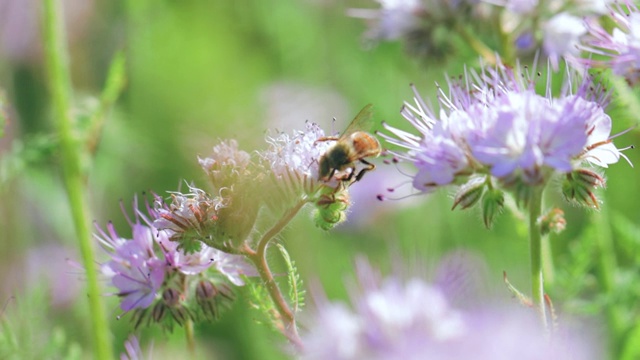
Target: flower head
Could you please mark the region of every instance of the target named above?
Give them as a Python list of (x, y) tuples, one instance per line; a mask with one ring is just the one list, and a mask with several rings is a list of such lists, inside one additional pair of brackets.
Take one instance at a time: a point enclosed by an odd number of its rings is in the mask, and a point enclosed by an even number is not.
[(367, 19), (371, 21), (372, 25), (366, 36), (373, 39), (393, 40), (401, 38), (418, 27), (421, 21), (420, 15), (425, 9), (421, 0), (378, 0), (381, 6), (379, 10), (357, 9), (350, 9), (349, 15), (355, 17)]
[(625, 5), (617, 4), (608, 6), (610, 16), (617, 26), (610, 33), (595, 19), (586, 19), (586, 27), (590, 36), (579, 48), (605, 58), (603, 60), (581, 59), (572, 59), (590, 65), (603, 65), (611, 68), (616, 75), (623, 76), (630, 84), (634, 85), (640, 82), (640, 13), (636, 5), (629, 1), (624, 1)]
[(198, 157), (198, 161), (202, 168), (207, 174), (214, 188), (218, 191), (231, 188), (244, 174), (247, 170), (250, 164), (250, 156), (246, 151), (239, 150), (237, 140), (233, 140), (224, 141), (214, 146), (211, 156), (202, 158)]
[(562, 12), (549, 19), (543, 28), (544, 36), (543, 47), (550, 61), (551, 65), (554, 70), (558, 69), (559, 60), (564, 57), (570, 55), (576, 55), (579, 51), (577, 47), (580, 37), (586, 33), (587, 31), (583, 23), (582, 19), (565, 12)]
[(608, 92), (587, 75), (576, 84), (577, 73), (569, 73), (563, 84), (563, 92), (557, 97), (552, 96), (550, 74), (543, 95), (536, 93), (536, 86), (539, 76), (529, 76), (527, 69), (511, 69), (502, 64), (478, 74), (467, 75), (463, 80), (449, 82), (450, 94), (440, 90), (439, 102), (441, 109), (438, 117), (425, 103), (414, 88), (416, 106), (406, 103), (401, 115), (417, 130), (417, 134), (406, 132), (385, 124), (388, 134), (381, 134), (388, 142), (404, 149), (395, 153), (398, 157), (412, 162), (418, 170), (412, 180), (416, 189), (427, 192), (441, 186), (467, 180), (470, 175), (491, 176), (506, 186), (522, 183), (531, 186), (546, 182), (555, 173), (566, 174), (580, 167), (585, 161), (602, 166), (616, 162), (622, 154), (610, 141), (611, 119), (603, 110), (608, 103)]
[(156, 256), (153, 247), (155, 235), (151, 228), (138, 223), (133, 225), (133, 239), (125, 239), (118, 236), (112, 224), (110, 222), (107, 226), (108, 233), (99, 229), (96, 236), (105, 249), (110, 253), (112, 259), (101, 266), (102, 273), (111, 279), (111, 284), (120, 290), (115, 294), (122, 297), (121, 309), (127, 312), (137, 308), (144, 309), (151, 305), (163, 283), (166, 271), (164, 262)]
[(229, 283), (238, 286), (245, 285), (241, 276), (253, 276), (257, 273), (241, 256), (228, 254), (204, 245), (199, 250), (187, 253), (179, 248), (179, 244), (171, 240), (180, 229), (157, 229), (153, 224), (166, 219), (158, 217), (162, 213), (149, 208), (149, 217), (136, 210), (135, 222), (129, 220), (133, 234), (131, 239), (120, 237), (111, 223), (107, 225), (106, 231), (99, 229), (95, 236), (112, 259), (101, 265), (101, 271), (119, 291), (114, 294), (122, 298), (120, 308), (126, 312), (133, 311), (137, 327), (146, 319), (158, 322), (165, 320), (167, 312), (173, 313), (172, 318), (180, 323), (188, 317), (194, 317), (201, 313), (212, 313), (197, 308), (188, 300), (197, 294), (188, 292), (196, 285), (190, 286), (191, 282), (206, 281), (229, 289), (227, 293), (232, 292), (225, 283)]
[(267, 141), (269, 145), (268, 149), (260, 153), (274, 180), (280, 184), (280, 189), (290, 193), (295, 197), (314, 194), (322, 183), (318, 182), (319, 160), (331, 146), (331, 142), (317, 141), (325, 136), (324, 131), (315, 123), (307, 122), (305, 130), (301, 131), (294, 131), (292, 135), (285, 133), (280, 133), (273, 137), (268, 137)]

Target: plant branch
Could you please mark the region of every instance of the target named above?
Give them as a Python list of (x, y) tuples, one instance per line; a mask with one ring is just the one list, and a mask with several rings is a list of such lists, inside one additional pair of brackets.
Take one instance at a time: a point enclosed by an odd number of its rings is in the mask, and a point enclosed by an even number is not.
[(89, 229), (89, 208), (85, 191), (85, 180), (81, 171), (78, 141), (74, 133), (73, 120), (71, 112), (71, 102), (72, 94), (65, 39), (61, 17), (61, 10), (57, 0), (44, 0), (43, 23), (45, 55), (45, 60), (48, 77), (48, 83), (51, 95), (56, 127), (60, 137), (61, 163), (63, 175), (76, 233), (79, 243), (84, 267), (86, 272), (92, 334), (95, 351), (94, 355), (96, 359), (113, 359), (108, 323), (103, 306), (103, 300), (97, 276), (97, 272), (92, 238)]
[(276, 282), (267, 262), (267, 249), (270, 242), (297, 214), (307, 201), (304, 200), (297, 203), (294, 207), (287, 211), (279, 221), (263, 235), (258, 244), (256, 252), (247, 252), (247, 255), (255, 265), (259, 273), (276, 308), (282, 319), (284, 327), (283, 331), (289, 340), (296, 346), (300, 346), (300, 341), (295, 321), (295, 316), (285, 299)]
[(544, 298), (544, 285), (542, 259), (542, 242), (541, 229), (538, 220), (541, 214), (543, 187), (538, 187), (533, 190), (529, 202), (529, 227), (531, 272), (532, 282), (532, 298), (533, 304), (538, 311), (544, 326), (547, 327), (546, 314)]

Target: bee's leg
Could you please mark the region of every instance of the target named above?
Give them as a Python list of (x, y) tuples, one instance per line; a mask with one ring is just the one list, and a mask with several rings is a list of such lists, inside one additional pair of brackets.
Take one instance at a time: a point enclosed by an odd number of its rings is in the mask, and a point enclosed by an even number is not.
[(339, 139), (338, 137), (332, 136), (327, 136), (325, 137), (321, 137), (317, 139), (316, 139), (314, 143), (329, 141), (338, 141)]
[(333, 168), (330, 173), (328, 177), (327, 176), (326, 181), (330, 181), (334, 176), (337, 170), (336, 168)]
[(322, 206), (326, 209), (327, 208), (336, 201), (335, 196), (335, 191), (334, 193), (326, 194), (321, 195), (316, 203), (318, 206)]
[(355, 166), (353, 166), (348, 169), (352, 169), (351, 170), (348, 175), (341, 178), (340, 179), (341, 182), (347, 182), (347, 183), (351, 181), (355, 174), (356, 169)]
[[(363, 159), (360, 159), (360, 162), (366, 165), (367, 165), (367, 167), (360, 170), (356, 176), (356, 182), (361, 180), (365, 173), (374, 169), (375, 169), (375, 165)], [(350, 175), (353, 175), (353, 171), (352, 174)]]

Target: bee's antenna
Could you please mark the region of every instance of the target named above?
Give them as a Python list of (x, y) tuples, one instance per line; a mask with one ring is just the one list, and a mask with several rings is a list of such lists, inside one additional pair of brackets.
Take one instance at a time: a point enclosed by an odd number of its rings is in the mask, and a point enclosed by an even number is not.
[(424, 195), (424, 193), (413, 193), (399, 197), (395, 197), (395, 198), (388, 197), (382, 194), (378, 194), (376, 197), (379, 201), (383, 201), (390, 200), (394, 201), (406, 199), (411, 197)]
[[(383, 194), (379, 194), (375, 197), (380, 201), (391, 200), (400, 200), (408, 198), (414, 196), (421, 195), (424, 193), (419, 192), (417, 193), (413, 193), (399, 197), (390, 197)], [(400, 188), (405, 186), (408, 185), (412, 184), (412, 180), (408, 180), (400, 183), (392, 187), (387, 188), (386, 191), (389, 193), (393, 193)]]
[(336, 134), (335, 125), (337, 121), (337, 118), (335, 117), (333, 117), (332, 120), (331, 132), (332, 134)]

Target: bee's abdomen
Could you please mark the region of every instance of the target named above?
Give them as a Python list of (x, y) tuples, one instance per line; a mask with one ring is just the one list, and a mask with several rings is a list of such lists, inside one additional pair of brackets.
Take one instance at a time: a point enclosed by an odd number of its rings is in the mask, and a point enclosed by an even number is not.
[(374, 136), (370, 134), (365, 132), (360, 131), (356, 132), (350, 136), (354, 149), (359, 156), (359, 158), (370, 157), (377, 157), (381, 151), (381, 147), (379, 142)]

